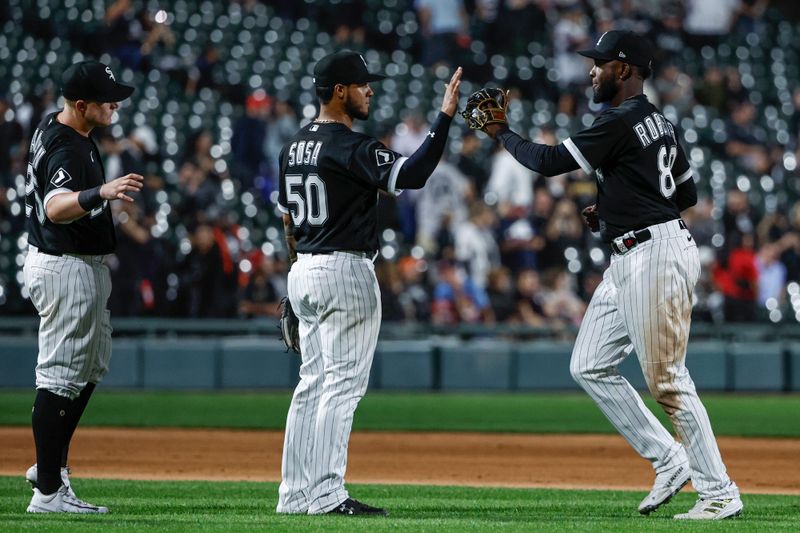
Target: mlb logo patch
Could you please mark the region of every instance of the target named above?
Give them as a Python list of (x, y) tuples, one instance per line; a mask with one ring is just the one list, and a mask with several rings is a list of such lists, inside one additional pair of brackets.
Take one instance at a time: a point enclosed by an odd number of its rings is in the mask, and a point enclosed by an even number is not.
[(392, 151), (384, 149), (377, 149), (375, 153), (376, 157), (377, 166), (382, 166), (392, 164), (395, 160), (395, 155)]
[(67, 183), (73, 179), (68, 172), (64, 168), (59, 168), (51, 179), (51, 183), (56, 187), (63, 187)]

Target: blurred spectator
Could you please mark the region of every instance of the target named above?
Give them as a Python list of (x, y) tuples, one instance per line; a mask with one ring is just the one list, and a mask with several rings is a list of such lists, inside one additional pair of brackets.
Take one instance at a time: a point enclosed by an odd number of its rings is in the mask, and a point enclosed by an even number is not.
[(516, 319), (523, 324), (532, 327), (544, 327), (547, 323), (544, 309), (542, 299), (539, 276), (538, 272), (532, 269), (524, 269), (517, 275), (516, 292), (515, 300), (516, 304)]
[(254, 185), (256, 177), (265, 171), (266, 155), (264, 149), (267, 133), (267, 119), (271, 112), (272, 98), (262, 89), (258, 89), (248, 96), (245, 103), (245, 114), (235, 122), (231, 142), (232, 156), (231, 173), (234, 178), (238, 179), (243, 189), (250, 189)]
[(573, 287), (574, 279), (566, 270), (554, 268), (544, 272), (545, 288), (542, 297), (542, 307), (546, 316), (557, 323), (568, 324), (574, 326), (579, 326), (587, 305), (577, 296)]
[(748, 101), (742, 101), (733, 110), (728, 128), (728, 141), (725, 146), (726, 154), (735, 159), (743, 167), (756, 174), (763, 174), (768, 172), (771, 166), (771, 162), (765, 144), (767, 140), (765, 131), (754, 123), (756, 111), (752, 103)]
[(151, 245), (152, 236), (150, 229), (152, 224), (146, 220), (140, 206), (136, 203), (117, 202), (112, 204), (117, 228), (117, 245), (114, 259), (110, 266), (112, 281), (114, 287), (109, 302), (109, 307), (115, 316), (142, 316), (155, 309), (156, 299), (153, 287), (153, 280), (146, 274), (151, 274), (150, 268), (155, 257), (155, 249)]
[(521, 270), (537, 268), (537, 253), (544, 245), (544, 240), (536, 234), (535, 230), (528, 216), (529, 212), (526, 206), (512, 206), (500, 220), (498, 235), (502, 264), (510, 269), (513, 274), (518, 274)]
[(712, 108), (718, 113), (722, 113), (727, 105), (726, 84), (723, 72), (720, 67), (713, 65), (709, 65), (704, 72), (703, 79), (695, 91), (695, 96), (699, 103)]
[(580, 215), (574, 202), (567, 199), (561, 199), (556, 204), (552, 215), (549, 219), (543, 233), (545, 243), (538, 255), (538, 268), (543, 271), (549, 268), (563, 268), (565, 261), (565, 249), (570, 248), (577, 249), (581, 247), (584, 233), (584, 226)]
[(463, 0), (415, 0), (414, 3), (422, 32), (423, 40), (423, 46), (421, 62), (426, 66), (441, 64), (449, 65), (453, 60), (459, 56), (459, 48), (467, 46), (469, 42), (468, 27), (468, 18), (464, 7)]
[(222, 288), (226, 285), (220, 250), (215, 240), (213, 228), (209, 224), (201, 223), (195, 229), (191, 236), (192, 249), (179, 267), (180, 289), (180, 315), (191, 318), (208, 318), (225, 316), (225, 310), (230, 307), (227, 303), (231, 301), (235, 302), (236, 294), (227, 292)]
[(446, 261), (440, 263), (438, 267), (438, 281), (434, 288), (431, 320), (433, 324), (442, 325), (451, 325), (463, 323), (494, 322), (492, 311), (486, 292), (475, 284), (465, 271), (452, 263)]
[(332, 29), (331, 33), (337, 44), (358, 49), (362, 47), (365, 39), (365, 30), (363, 18), (364, 14), (367, 10), (365, 0), (341, 0), (338, 2), (334, 3), (323, 12), (323, 22)]
[(424, 278), (427, 268), (427, 262), (406, 255), (398, 261), (397, 268), (403, 288), (398, 297), (398, 301), (403, 311), (403, 320), (408, 321), (415, 321), (424, 323), (429, 322), (432, 308), (431, 294)]
[(687, 15), (684, 24), (686, 32), (685, 40), (687, 44), (698, 50), (705, 46), (716, 47), (719, 43), (721, 37), (728, 34), (732, 27), (735, 13), (741, 0), (686, 0)]
[(445, 216), (449, 216), (452, 225), (458, 225), (465, 221), (468, 215), (467, 203), (472, 196), (470, 182), (455, 166), (445, 161), (441, 161), (428, 180), (425, 187), (417, 193), (416, 209), (417, 229), (416, 242), (427, 251), (432, 253), (436, 248), (436, 237), (442, 225), (442, 221)]
[(534, 173), (516, 160), (501, 144), (497, 143), (491, 162), (491, 171), (485, 192), (485, 200), (489, 205), (498, 204), (499, 215), (504, 216), (512, 206), (520, 206), (528, 208), (533, 204), (533, 189)]
[(4, 96), (0, 96), (0, 185), (11, 185), (12, 166), (16, 166), (18, 170), (22, 168), (22, 162), (28, 154), (24, 154), (22, 147), (23, 133), (22, 126), (15, 120), (13, 111), (10, 108), (8, 99)]
[(217, 196), (220, 192), (219, 183), (203, 170), (194, 160), (190, 158), (180, 166), (178, 188), (180, 192), (180, 203), (177, 207), (179, 215), (185, 220), (194, 220), (196, 216), (202, 219), (206, 218), (204, 211), (215, 204)]
[(664, 67), (660, 74), (656, 78), (654, 83), (660, 97), (660, 106), (672, 105), (680, 116), (685, 116), (689, 113), (694, 102), (694, 95), (692, 78), (680, 70), (677, 65), (672, 64)]
[(723, 223), (725, 242), (735, 239), (737, 243), (742, 241), (742, 235), (747, 234), (753, 234), (755, 230), (754, 220), (751, 212), (748, 197), (745, 193), (737, 189), (733, 189), (728, 192), (726, 204), (722, 219)]
[(586, 84), (589, 68), (588, 62), (581, 56), (575, 53), (577, 50), (589, 48), (591, 43), (584, 18), (583, 8), (579, 1), (574, 1), (563, 6), (564, 11), (553, 29), (553, 49), (556, 69), (559, 74), (558, 85), (563, 89), (574, 89), (578, 84), (582, 86)]
[(286, 295), (285, 273), (280, 270), (279, 265), (271, 255), (258, 254), (258, 259), (254, 262), (252, 274), (243, 290), (238, 309), (239, 315), (247, 317), (267, 316), (272, 317), (280, 317), (280, 311), (278, 306), (282, 297)]
[(745, 322), (755, 320), (755, 305), (757, 293), (758, 275), (753, 247), (753, 233), (734, 233), (731, 237), (719, 259), (713, 268), (713, 275), (715, 283), (720, 290), (724, 297), (724, 319), (728, 322)]
[(510, 271), (506, 268), (501, 266), (490, 271), (488, 277), (487, 293), (495, 320), (500, 323), (513, 321), (516, 313), (515, 290), (514, 283)]
[(782, 303), (786, 285), (786, 267), (779, 260), (782, 250), (780, 244), (774, 243), (767, 243), (760, 248), (756, 257), (756, 267), (758, 275), (758, 285), (757, 300), (759, 305), (763, 307), (766, 306), (768, 301), (772, 300), (775, 305)]
[(185, 88), (187, 95), (194, 95), (204, 88), (209, 88), (214, 89), (222, 85), (217, 79), (217, 68), (221, 61), (220, 55), (219, 51), (214, 44), (209, 43), (204, 48), (202, 53), (197, 59), (194, 65), (189, 71), (186, 88)]
[(465, 265), (470, 277), (478, 286), (483, 288), (487, 286), (489, 272), (500, 265), (499, 252), (494, 233), (494, 228), (496, 221), (494, 212), (485, 204), (478, 199), (470, 207), (470, 215), (468, 220), (454, 228), (454, 236), (455, 258), (460, 264)]
[(396, 127), (389, 146), (395, 151), (407, 157), (413, 154), (426, 138), (428, 131), (424, 116), (417, 110), (407, 112), (402, 121)]
[(455, 159), (455, 163), (458, 168), (471, 182), (476, 195), (483, 198), (484, 189), (488, 180), (488, 174), (486, 170), (479, 160), (478, 155), (482, 143), (473, 130), (468, 130), (463, 133), (461, 147), (459, 152)]
[(713, 203), (710, 197), (699, 197), (696, 205), (682, 213), (682, 217), (690, 231), (698, 246), (711, 246), (713, 237), (716, 232), (716, 223), (712, 215), (713, 209)]
[(299, 123), (296, 115), (290, 103), (285, 100), (275, 100), (272, 114), (268, 118), (268, 126), (266, 132), (264, 149), (270, 170), (267, 176), (273, 181), (271, 190), (276, 190), (274, 181), (278, 175), (279, 155), (281, 150), (288, 140), (296, 133), (299, 128)]
[(514, 56), (524, 55), (528, 54), (528, 44), (533, 41), (545, 41), (547, 18), (540, 5), (545, 3), (534, 0), (506, 0), (498, 2), (500, 6), (499, 14), (491, 32), (492, 48), (503, 54)]

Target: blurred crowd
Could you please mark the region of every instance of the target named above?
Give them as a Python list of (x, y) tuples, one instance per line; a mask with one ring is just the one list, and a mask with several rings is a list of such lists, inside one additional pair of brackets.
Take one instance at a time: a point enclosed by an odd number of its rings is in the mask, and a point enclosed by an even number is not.
[[(517, 129), (540, 143), (554, 144), (586, 125), (600, 109), (587, 96), (589, 63), (573, 52), (590, 46), (604, 30), (624, 28), (646, 33), (657, 46), (658, 60), (645, 92), (680, 128), (695, 165), (700, 201), (683, 216), (699, 244), (704, 269), (696, 291), (695, 319), (709, 321), (800, 320), (800, 201), (782, 191), (797, 187), (798, 134), (800, 130), (800, 88), (783, 104), (757, 87), (748, 71), (718, 60), (717, 54), (731, 39), (774, 32), (765, 0), (608, 1), (604, 0), (395, 0), (382, 7), (369, 0), (310, 2), (241, 0), (228, 6), (244, 12), (265, 12), (289, 22), (313, 17), (331, 37), (331, 48), (391, 50), (402, 45), (416, 62), (430, 70), (461, 65), (476, 84), (491, 82), (511, 89), (510, 116)], [(199, 127), (187, 132), (176, 153), (167, 154), (160, 128), (145, 122), (122, 132), (110, 128), (97, 136), (109, 177), (134, 172), (146, 175), (145, 188), (136, 203), (114, 203), (119, 245), (112, 262), (113, 291), (110, 306), (114, 316), (226, 317), (278, 316), (278, 300), (286, 294), (287, 261), (276, 206), (277, 158), (284, 141), (310, 118), (297, 97), (309, 88), (268, 91), (241, 83), (226, 69), (226, 51), (211, 39), (192, 57), (180, 52), (181, 36), (170, 31), (170, 12), (151, 10), (146, 2), (114, 0), (90, 23), (70, 28), (70, 44), (86, 55), (110, 57), (118, 67), (146, 74), (156, 69), (180, 88), (187, 102), (208, 89), (237, 109), (228, 128)], [(376, 267), (382, 291), (384, 320), (440, 324), (509, 323), (558, 328), (578, 324), (609, 260), (609, 249), (583, 226), (579, 210), (595, 201), (594, 177), (579, 171), (547, 179), (527, 169), (483, 135), (457, 129), (448, 151), (424, 189), (380, 199), (380, 249), (376, 251)], [(18, 246), (2, 247), (4, 241), (25, 235), (18, 180), (24, 173), (29, 138), (41, 117), (58, 108), (57, 85), (47, 84), (23, 100), (0, 96), (0, 260), (19, 264)], [(402, 106), (394, 122), (370, 121), (365, 129), (407, 156), (426, 138), (428, 110)], [(0, 314), (31, 314), (24, 289), (12, 278), (0, 284)], [(40, 10), (24, 17), (25, 32), (47, 41), (55, 30)], [(401, 11), (404, 31), (385, 32), (365, 14), (381, 18), (381, 9)], [(702, 63), (702, 76), (693, 75), (691, 60)], [(0, 10), (0, 21), (9, 22), (13, 14)]]

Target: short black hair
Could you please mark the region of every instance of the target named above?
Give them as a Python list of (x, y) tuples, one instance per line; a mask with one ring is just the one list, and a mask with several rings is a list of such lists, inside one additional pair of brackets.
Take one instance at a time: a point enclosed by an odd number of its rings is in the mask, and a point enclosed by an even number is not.
[(333, 96), (334, 86), (327, 87), (323, 87), (317, 86), (315, 88), (317, 96), (321, 104), (328, 104), (331, 100)]

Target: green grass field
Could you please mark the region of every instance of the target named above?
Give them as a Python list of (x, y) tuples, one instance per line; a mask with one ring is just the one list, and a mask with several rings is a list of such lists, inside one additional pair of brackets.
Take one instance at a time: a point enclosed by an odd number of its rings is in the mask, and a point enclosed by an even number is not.
[[(577, 393), (557, 394), (457, 394), (368, 392), (358, 407), (354, 423), (354, 430), (472, 431), (543, 433), (614, 433), (614, 429), (587, 395)], [(86, 412), (81, 425), (147, 427), (211, 427), (283, 429), (291, 392), (235, 392), (213, 393), (179, 392), (118, 392), (99, 389)], [(797, 415), (800, 411), (800, 395), (747, 396), (743, 395), (705, 394), (702, 398), (707, 408), (716, 433), (722, 435), (798, 437), (800, 432)], [(29, 425), (34, 391), (1, 391), (0, 396), (0, 425)], [(654, 402), (647, 397), (646, 403), (661, 420), (668, 424), (666, 416)]]
[[(459, 531), (585, 531), (638, 532), (677, 531), (800, 531), (800, 496), (745, 495), (745, 512), (741, 518), (715, 523), (680, 523), (671, 519), (673, 514), (687, 510), (694, 502), (694, 493), (680, 493), (668, 507), (648, 518), (635, 512), (644, 492), (548, 490), (380, 485), (348, 485), (352, 495), (374, 505), (385, 506), (392, 514), (387, 518), (317, 517), (276, 515), (277, 485), (272, 483), (188, 482), (140, 482), (112, 480), (75, 479), (77, 494), (89, 501), (110, 507), (110, 516), (76, 516), (28, 515), (24, 513), (31, 491), (20, 477), (0, 477), (0, 532), (39, 529), (51, 531), (127, 531), (148, 529), (160, 531)], [(589, 398), (581, 394), (410, 394), (369, 392), (359, 407), (355, 419), (355, 430), (422, 430), (552, 433), (610, 433), (614, 431)], [(282, 428), (291, 393), (230, 392), (220, 393), (168, 392), (116, 392), (99, 390), (85, 414), (82, 426)], [(799, 437), (800, 395), (753, 396), (707, 394), (702, 396), (718, 435)], [(0, 425), (29, 425), (33, 391), (1, 391), (0, 396)], [(666, 419), (651, 401), (646, 400), (662, 420)]]
[(796, 531), (800, 515), (800, 498), (784, 496), (747, 495), (745, 512), (740, 518), (713, 523), (680, 523), (671, 519), (672, 514), (686, 511), (694, 502), (694, 494), (679, 494), (668, 506), (648, 517), (640, 516), (635, 509), (644, 492), (539, 490), (381, 485), (351, 485), (351, 495), (391, 510), (388, 518), (284, 516), (273, 513), (278, 486), (273, 483), (183, 482), (141, 482), (93, 480), (75, 480), (77, 493), (88, 501), (109, 506), (111, 514), (102, 516), (27, 515), (21, 512), (27, 504), (30, 491), (19, 478), (0, 477), (0, 529), (5, 532), (44, 528), (50, 531), (134, 531), (139, 530), (174, 531), (268, 531), (272, 532), (321, 531), (375, 532), (384, 531), (433, 531), (437, 532), (500, 531), (592, 531), (619, 532), (702, 531), (740, 531), (759, 532)]

